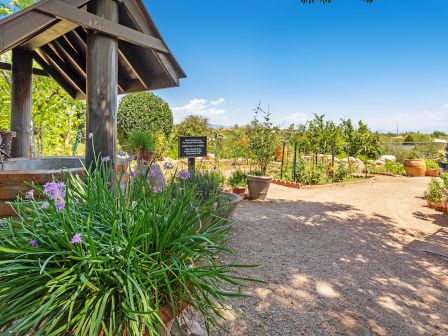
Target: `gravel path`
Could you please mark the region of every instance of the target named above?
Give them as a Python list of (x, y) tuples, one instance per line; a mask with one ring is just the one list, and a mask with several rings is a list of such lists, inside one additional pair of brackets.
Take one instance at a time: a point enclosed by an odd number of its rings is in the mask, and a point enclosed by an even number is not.
[(241, 263), (256, 263), (262, 266), (245, 273), (267, 281), (265, 285), (255, 285), (248, 288), (253, 297), (234, 300), (226, 324), (230, 336), (294, 335), (448, 335), (448, 263), (445, 259), (423, 252), (414, 243), (419, 240), (438, 241), (448, 246), (448, 216), (428, 208), (422, 196), (429, 178), (379, 177), (374, 183), (308, 190), (298, 190), (272, 185), (269, 194), (269, 200), (264, 202), (241, 202), (234, 216), (238, 223), (234, 230), (231, 245), (241, 254)]

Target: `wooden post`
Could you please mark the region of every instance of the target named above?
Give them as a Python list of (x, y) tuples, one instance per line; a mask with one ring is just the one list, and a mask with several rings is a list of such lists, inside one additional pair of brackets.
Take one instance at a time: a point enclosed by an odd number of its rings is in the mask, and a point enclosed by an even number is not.
[(12, 142), (11, 151), (11, 157), (22, 157), (31, 158), (32, 114), (32, 63), (33, 59), (32, 55), (29, 51), (18, 48), (12, 49), (12, 74), (11, 97), (11, 106), (10, 129), (17, 134)]
[[(95, 160), (95, 156), (110, 157), (111, 166), (115, 165), (116, 159), (117, 107), (118, 83), (118, 39), (89, 29), (87, 43), (87, 133), (89, 136), (87, 140), (86, 153), (86, 166), (90, 167)], [(114, 22), (118, 22), (118, 6), (116, 2), (112, 0), (92, 0), (88, 5), (89, 12)]]
[(195, 158), (193, 157), (189, 158), (188, 159), (188, 169), (192, 177), (195, 173)]

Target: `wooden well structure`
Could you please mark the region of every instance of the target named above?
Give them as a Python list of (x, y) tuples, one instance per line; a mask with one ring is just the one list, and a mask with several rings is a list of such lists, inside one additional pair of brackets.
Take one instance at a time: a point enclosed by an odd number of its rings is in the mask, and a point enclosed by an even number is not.
[[(51, 76), (73, 99), (87, 99), (87, 125), (86, 134), (93, 134), (93, 141), (87, 141), (86, 152), (86, 162), (88, 166), (93, 160), (95, 155), (110, 156), (114, 165), (116, 158), (116, 131), (117, 95), (127, 93), (151, 90), (178, 86), (180, 78), (184, 78), (185, 74), (166, 45), (148, 12), (141, 0), (44, 0), (0, 20), (0, 54), (12, 51), (12, 64), (0, 63), (0, 69), (12, 70), (11, 109), (11, 131), (17, 132), (11, 150), (12, 157), (31, 158), (31, 146), (32, 78), (33, 74)], [(33, 70), (33, 60), (43, 68)]]

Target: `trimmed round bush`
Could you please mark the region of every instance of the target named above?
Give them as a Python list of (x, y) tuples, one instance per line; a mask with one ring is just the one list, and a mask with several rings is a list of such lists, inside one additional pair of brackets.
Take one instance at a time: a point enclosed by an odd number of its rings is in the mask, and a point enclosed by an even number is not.
[(122, 145), (128, 137), (129, 134), (133, 129), (148, 130), (162, 135), (166, 138), (168, 138), (173, 128), (173, 117), (172, 112), (168, 104), (161, 98), (150, 92), (141, 92), (139, 93), (129, 94), (122, 98), (119, 104), (117, 120), (117, 126), (118, 140)]

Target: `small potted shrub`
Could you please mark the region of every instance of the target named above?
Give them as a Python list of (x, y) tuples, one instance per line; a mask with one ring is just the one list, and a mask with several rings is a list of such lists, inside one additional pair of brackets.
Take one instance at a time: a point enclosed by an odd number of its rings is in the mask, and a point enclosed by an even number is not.
[[(246, 131), (249, 141), (249, 155), (257, 164), (257, 169), (246, 175), (249, 192), (249, 198), (252, 200), (263, 200), (266, 198), (269, 187), (272, 180), (272, 176), (267, 175), (268, 164), (270, 164), (274, 154), (276, 138), (275, 137), (275, 133), (271, 119), (271, 114), (262, 110), (260, 103), (255, 110), (255, 114), (253, 119), (246, 129)], [(263, 115), (263, 121), (259, 121), (259, 114)]]
[(404, 167), (408, 176), (411, 177), (418, 177), (425, 176), (426, 172), (426, 166), (425, 161), (420, 153), (416, 151), (412, 151), (408, 158), (404, 160)]
[(440, 211), (447, 211), (447, 196), (445, 192), (441, 181), (436, 178), (432, 178), (425, 193), (425, 197), (430, 207)]
[(139, 163), (151, 163), (153, 159), (154, 154), (155, 142), (152, 132), (145, 130), (134, 129), (136, 130), (131, 131), (127, 140), (127, 145), (131, 150), (135, 151), (136, 156)]
[(436, 161), (432, 160), (427, 160), (425, 161), (426, 167), (426, 172), (425, 174), (426, 176), (435, 177), (439, 176), (440, 172), (439, 166), (438, 165)]
[(232, 188), (232, 192), (238, 195), (244, 199), (244, 197), (246, 189), (247, 181), (246, 182), (246, 177), (243, 171), (239, 170), (235, 170), (237, 171), (233, 171), (231, 175), (228, 179), (229, 184)]

